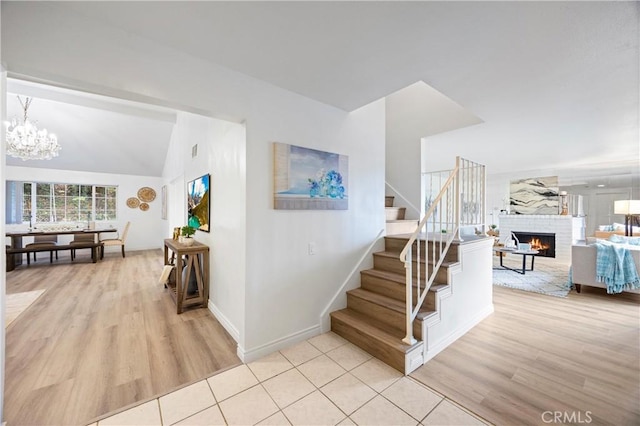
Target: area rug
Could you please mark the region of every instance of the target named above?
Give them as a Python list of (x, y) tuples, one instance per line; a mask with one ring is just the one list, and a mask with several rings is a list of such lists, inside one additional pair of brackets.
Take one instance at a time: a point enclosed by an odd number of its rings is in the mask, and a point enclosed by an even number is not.
[[(501, 269), (499, 265), (499, 258), (494, 259), (493, 281), (494, 285), (506, 287), (558, 297), (566, 297), (569, 292), (569, 266), (557, 263), (554, 259), (536, 258), (534, 266), (534, 271), (527, 270), (525, 275), (509, 270)], [(505, 259), (503, 265), (515, 268), (522, 268), (521, 258), (519, 257), (511, 260)], [(530, 268), (530, 259), (527, 259), (527, 268)]]
[(15, 319), (38, 299), (46, 290), (35, 290), (37, 291), (21, 292), (22, 293), (6, 294), (6, 300), (5, 328), (9, 326)]

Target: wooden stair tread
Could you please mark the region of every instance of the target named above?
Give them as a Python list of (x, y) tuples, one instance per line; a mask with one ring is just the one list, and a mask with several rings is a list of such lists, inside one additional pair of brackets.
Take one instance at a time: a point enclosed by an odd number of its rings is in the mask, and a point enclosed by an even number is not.
[(404, 285), (406, 281), (406, 278), (404, 274), (399, 274), (394, 272), (383, 270), (372, 268), (374, 269), (369, 269), (361, 271), (361, 274), (370, 275), (400, 284)]
[[(377, 256), (391, 258), (396, 258), (400, 263), (399, 256), (399, 252), (387, 251), (383, 251), (379, 252), (372, 253), (374, 254), (372, 255)], [(441, 267), (446, 268), (458, 262), (452, 261), (443, 261), (443, 262)], [(425, 263), (425, 259), (423, 257), (420, 259), (420, 263)], [(434, 263), (430, 260), (426, 263), (432, 264)]]
[[(412, 234), (407, 233), (409, 234), (398, 234), (387, 236), (384, 237), (387, 239), (402, 240), (406, 242), (411, 238)], [(451, 243), (451, 245), (461, 245), (459, 244), (466, 242), (460, 240), (456, 238), (454, 238)], [(425, 241), (424, 235), (421, 236), (421, 241)], [(427, 239), (427, 241), (434, 241), (431, 239)], [(477, 241), (477, 239), (475, 239), (471, 241)], [(491, 237), (486, 237), (489, 238), (493, 238)]]
[[(395, 311), (402, 314), (406, 312), (405, 302), (382, 295), (361, 288), (357, 288), (347, 292), (347, 293), (368, 301)], [(425, 309), (420, 309), (416, 318), (418, 320), (423, 320), (435, 312)]]
[(380, 325), (370, 317), (359, 313), (347, 308), (341, 310), (332, 312), (331, 317), (341, 321), (351, 327), (358, 330), (396, 350), (406, 354), (423, 343), (419, 341), (412, 345), (409, 345), (403, 342), (404, 334), (399, 330), (380, 327)]
[(416, 224), (416, 227), (418, 223), (417, 219), (389, 219), (385, 221), (388, 223), (404, 223), (411, 222)]
[[(400, 274), (384, 270), (374, 268), (361, 271), (361, 274), (368, 275), (387, 280), (404, 286), (406, 283), (406, 278), (404, 274)], [(440, 291), (450, 286), (447, 284), (439, 284), (433, 283), (429, 289), (429, 291), (434, 292)], [(418, 286), (415, 282), (411, 284), (414, 288)]]
[(434, 292), (438, 292), (449, 288), (449, 285), (447, 284), (432, 284), (432, 285), (429, 290), (430, 291)]
[(405, 337), (406, 331), (402, 329), (380, 320), (376, 317), (363, 313), (351, 308), (347, 307), (345, 309), (352, 313), (370, 326), (377, 329), (382, 331), (391, 336), (392, 336), (397, 340), (401, 340)]

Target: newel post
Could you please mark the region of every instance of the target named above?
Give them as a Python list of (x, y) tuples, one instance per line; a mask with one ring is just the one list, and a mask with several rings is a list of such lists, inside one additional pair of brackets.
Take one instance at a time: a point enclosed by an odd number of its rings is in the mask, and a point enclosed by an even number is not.
[(403, 342), (412, 345), (417, 342), (413, 336), (413, 329), (412, 318), (413, 314), (412, 297), (412, 250), (410, 246), (405, 258), (405, 266), (406, 276), (405, 280), (406, 292), (406, 335), (403, 339)]

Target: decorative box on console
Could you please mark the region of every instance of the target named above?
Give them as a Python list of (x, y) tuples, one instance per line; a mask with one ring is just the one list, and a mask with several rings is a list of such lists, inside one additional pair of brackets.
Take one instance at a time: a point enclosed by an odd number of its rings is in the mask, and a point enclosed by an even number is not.
[[(585, 222), (584, 217), (577, 217), (557, 215), (499, 215), (499, 226), (501, 238), (504, 238), (514, 232), (533, 234), (537, 233), (545, 235), (551, 234), (555, 234), (555, 259), (559, 262), (567, 264), (571, 264), (571, 248), (572, 244), (582, 241), (584, 237)], [(522, 243), (529, 243), (529, 241), (519, 241)]]

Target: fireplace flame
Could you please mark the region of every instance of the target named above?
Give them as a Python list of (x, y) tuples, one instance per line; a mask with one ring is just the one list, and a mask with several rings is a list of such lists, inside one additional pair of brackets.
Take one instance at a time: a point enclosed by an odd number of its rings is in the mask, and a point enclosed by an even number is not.
[(542, 250), (546, 250), (550, 248), (550, 244), (543, 244), (539, 238), (533, 238), (529, 241), (529, 245), (530, 243), (532, 249), (535, 250), (541, 251)]

